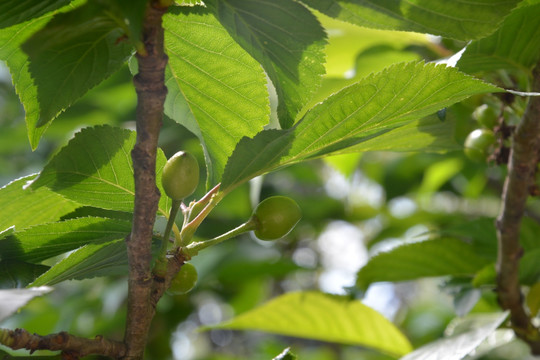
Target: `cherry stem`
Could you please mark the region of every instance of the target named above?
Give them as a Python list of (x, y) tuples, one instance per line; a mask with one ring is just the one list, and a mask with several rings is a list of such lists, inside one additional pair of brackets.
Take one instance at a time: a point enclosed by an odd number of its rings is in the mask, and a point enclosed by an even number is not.
[[(191, 241), (195, 232), (203, 221), (217, 204), (220, 202), (224, 195), (219, 192), (220, 183), (218, 184), (203, 197), (198, 202), (190, 204), (190, 207), (184, 210), (184, 225), (180, 234), (180, 246), (184, 247), (188, 245)], [(203, 209), (198, 212), (198, 208), (204, 205)]]
[(219, 236), (212, 239), (192, 243), (185, 248), (183, 252), (190, 256), (194, 256), (198, 254), (198, 252), (206, 248), (220, 243), (224, 241), (237, 236), (243, 233), (253, 230), (257, 229), (257, 223), (253, 217), (248, 220), (248, 221), (237, 227)]
[(182, 202), (181, 200), (173, 200), (171, 207), (170, 212), (165, 230), (163, 234), (161, 246), (158, 259), (155, 266), (154, 273), (159, 274), (166, 272), (167, 259), (166, 259), (169, 240), (169, 237), (172, 229), (175, 224), (175, 219), (181, 206)]

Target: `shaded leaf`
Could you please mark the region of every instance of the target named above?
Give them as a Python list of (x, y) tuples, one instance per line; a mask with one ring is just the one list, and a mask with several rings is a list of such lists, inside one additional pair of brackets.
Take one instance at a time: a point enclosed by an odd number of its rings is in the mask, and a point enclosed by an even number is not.
[(72, 253), (34, 281), (31, 286), (53, 285), (63, 281), (74, 279), (82, 279), (103, 276), (128, 275), (128, 263), (126, 246), (123, 238), (112, 242), (85, 245)]
[(1, 231), (0, 232), (0, 239), (2, 239), (8, 236), (13, 234), (15, 231), (15, 227), (13, 226)]
[(68, 220), (62, 222), (39, 225), (14, 234), (6, 239), (0, 240), (0, 253), (3, 259), (18, 260), (36, 263), (54, 256), (59, 255), (89, 243), (102, 243), (122, 238), (131, 232), (131, 222), (114, 219), (98, 218), (89, 217), (76, 219)]
[(18, 261), (6, 260), (2, 260), (0, 263), (0, 288), (24, 288), (43, 273), (49, 269), (49, 267), (44, 265), (27, 263)]
[(465, 40), (482, 38), (496, 30), (497, 26), (510, 11), (518, 4), (520, 0), (506, 0), (494, 2), (490, 0), (469, 1), (421, 0), (303, 0), (307, 5), (329, 16), (361, 26), (378, 29), (412, 31)]
[(247, 51), (261, 64), (272, 81), (276, 90), (278, 98), (278, 118), (282, 128), (289, 128), (293, 123), (297, 113), (309, 99), (311, 95), (320, 85), (321, 77), (324, 73), (324, 47), (326, 43), (326, 36), (316, 17), (302, 5), (297, 2), (289, 0), (283, 0), (278, 2), (265, 0), (216, 0), (208, 2), (214, 9), (220, 21), (223, 25), (241, 46)]
[(401, 126), (403, 126), (477, 93), (502, 91), (500, 89), (459, 72), (455, 69), (433, 64), (420, 63), (398, 64), (366, 78), (344, 89), (313, 108), (293, 128), (286, 130), (267, 130), (258, 134), (253, 138), (242, 138), (226, 166), (221, 189), (228, 190), (256, 176), (283, 166), (337, 152), (373, 139)]
[(366, 346), (397, 355), (401, 355), (411, 351), (411, 345), (404, 335), (389, 321), (376, 311), (364, 305), (360, 302), (346, 297), (315, 292), (296, 292), (280, 296), (257, 308), (242, 314), (228, 322), (209, 328), (216, 328), (240, 330), (255, 330), (290, 336), (347, 344)]
[(458, 239), (446, 238), (410, 243), (398, 246), (387, 252), (380, 253), (371, 258), (365, 266), (361, 268), (357, 275), (357, 286), (362, 290), (366, 290), (371, 283), (385, 281), (400, 281), (411, 280), (426, 277), (434, 277), (450, 275), (473, 275), (489, 262), (488, 260), (478, 256), (470, 245)]
[(64, 198), (47, 188), (33, 189), (23, 187), (37, 176), (31, 175), (13, 181), (0, 189), (0, 230), (14, 226), (16, 231), (19, 231), (30, 226), (43, 223), (57, 221), (64, 215), (73, 211), (80, 205)]
[(166, 85), (169, 91), (165, 105), (165, 114), (197, 135), (204, 147), (210, 183), (214, 184), (220, 181), (227, 159), (242, 136), (253, 136), (268, 123), (270, 112), (266, 78), (259, 64), (236, 43), (208, 9), (200, 7), (182, 7), (164, 16), (165, 38), (165, 48), (170, 60), (166, 72)]
[(147, 0), (98, 0), (99, 4), (104, 8), (108, 16), (113, 18), (116, 22), (126, 33), (126, 34), (133, 44), (142, 41), (142, 29), (144, 16), (148, 2)]
[[(68, 280), (79, 280), (103, 276), (127, 276), (129, 271), (127, 249), (125, 243), (125, 239), (121, 238), (107, 243), (92, 243), (85, 245), (71, 253), (61, 261), (53, 266), (31, 284), (32, 286), (53, 285)], [(161, 244), (159, 239), (154, 239), (152, 250), (152, 254), (157, 255)]]
[(503, 323), (507, 317), (508, 313), (487, 314), (485, 324), (473, 330), (458, 335), (432, 342), (404, 356), (399, 360), (429, 360), (433, 359), (442, 360), (458, 360), (462, 359), (476, 348)]
[(526, 252), (532, 250), (540, 248), (540, 238), (537, 236), (540, 232), (540, 224), (535, 220), (529, 217), (524, 217), (521, 222), (520, 237), (520, 244)]
[[(60, 194), (81, 204), (113, 210), (132, 212), (134, 199), (134, 185), (132, 161), (130, 154), (136, 140), (136, 135), (133, 131), (107, 126), (98, 126), (91, 128), (86, 128), (77, 133), (73, 139), (52, 158), (32, 184), (32, 188), (37, 189), (44, 185)], [(167, 161), (164, 155), (159, 149), (157, 156), (156, 171), (159, 180), (162, 169)], [(169, 206), (166, 196), (162, 196), (159, 207), (166, 213), (165, 208)], [(158, 186), (161, 190), (161, 182), (157, 180)]]
[(30, 62), (28, 68), (34, 81), (30, 86), (36, 88), (25, 90), (34, 92), (35, 98), (28, 99), (21, 95), (21, 102), (31, 101), (24, 106), (39, 112), (35, 114), (27, 109), (27, 126), (32, 147), (36, 147), (44, 127), (90, 89), (118, 70), (125, 62), (132, 51), (132, 46), (124, 42), (117, 42), (123, 33), (118, 24), (102, 6), (94, 2), (90, 2), (70, 12), (57, 14), (46, 26), (34, 34), (22, 44), (23, 50), (28, 54)]
[(442, 229), (439, 233), (441, 236), (448, 237), (456, 237), (470, 243), (477, 254), (491, 261), (495, 261), (497, 257), (497, 236), (495, 226), (495, 219), (491, 218), (480, 218), (476, 219), (470, 219), (461, 223), (448, 227)]
[(35, 287), (37, 288), (22, 289), (18, 289), (0, 290), (0, 321), (2, 321), (14, 313), (21, 307), (23, 306), (34, 297), (41, 296), (53, 290), (49, 287)]
[(41, 16), (47, 13), (60, 8), (71, 2), (71, 0), (3, 0), (0, 4), (0, 28), (9, 27)]
[(539, 281), (540, 281), (540, 268), (537, 266), (540, 262), (540, 250), (539, 248), (527, 251), (520, 260), (519, 267), (519, 275), (520, 283), (528, 285), (531, 285)]
[(540, 1), (536, 0), (524, 1), (506, 17), (500, 28), (493, 34), (488, 37), (470, 43), (456, 65), (460, 70), (471, 73), (504, 69), (519, 69), (529, 74), (533, 65), (537, 62), (540, 56), (540, 28), (538, 19), (540, 18)]

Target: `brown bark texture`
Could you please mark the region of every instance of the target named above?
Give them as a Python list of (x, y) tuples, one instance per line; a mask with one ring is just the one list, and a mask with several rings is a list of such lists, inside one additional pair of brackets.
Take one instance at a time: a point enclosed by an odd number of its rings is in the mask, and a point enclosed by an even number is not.
[(41, 350), (62, 351), (63, 358), (77, 359), (86, 355), (97, 354), (106, 356), (117, 359), (124, 356), (126, 348), (124, 343), (108, 340), (98, 335), (95, 339), (90, 339), (77, 337), (64, 332), (42, 336), (36, 334), (32, 334), (22, 329), (9, 330), (1, 329), (0, 336), (2, 343), (15, 350), (20, 349), (30, 350), (30, 352)]
[(164, 82), (164, 71), (168, 60), (164, 52), (164, 31), (162, 25), (162, 18), (167, 8), (152, 0), (146, 11), (143, 27), (143, 41), (146, 54), (137, 56), (138, 64), (138, 74), (133, 78), (138, 98), (136, 121), (137, 139), (132, 154), (135, 183), (135, 199), (132, 232), (126, 240), (129, 264), (128, 297), (128, 314), (125, 333), (125, 342), (127, 349), (124, 359), (142, 359), (153, 314), (150, 299), (153, 281), (151, 271), (151, 245), (153, 230), (160, 194), (156, 186), (156, 155), (165, 99), (167, 92)]
[[(534, 327), (523, 305), (523, 298), (519, 281), (519, 262), (523, 252), (519, 239), (521, 222), (529, 195), (534, 187), (536, 172), (540, 151), (540, 97), (531, 97), (524, 116), (514, 133), (508, 168), (508, 172), (503, 189), (501, 210), (496, 222), (498, 242), (497, 279), (497, 291), (500, 305), (504, 309), (510, 311), (510, 319), (517, 336), (528, 342), (534, 354), (540, 354), (540, 339), (538, 329)], [(532, 91), (540, 92), (540, 62), (532, 73), (534, 77)]]

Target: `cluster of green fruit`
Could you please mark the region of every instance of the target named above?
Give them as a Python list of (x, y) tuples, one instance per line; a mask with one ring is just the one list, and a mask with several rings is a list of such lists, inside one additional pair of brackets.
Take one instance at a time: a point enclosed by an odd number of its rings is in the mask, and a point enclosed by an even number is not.
[[(299, 221), (301, 217), (301, 210), (295, 201), (287, 197), (281, 196), (274, 196), (265, 199), (257, 205), (248, 221), (239, 227), (239, 231), (232, 231), (216, 239), (205, 241), (209, 245), (214, 244), (236, 235), (241, 232), (253, 231), (257, 238), (264, 240), (275, 240), (283, 237), (289, 233)], [(173, 207), (187, 197), (194, 193), (199, 183), (199, 165), (194, 156), (186, 152), (180, 151), (169, 159), (163, 169), (161, 180), (163, 188), (167, 196), (173, 200)], [(168, 292), (172, 294), (184, 294), (188, 292), (194, 287), (197, 280), (197, 271), (191, 263), (184, 263), (179, 272), (173, 279), (169, 288)], [(168, 240), (170, 225), (165, 232), (164, 243)], [(170, 223), (174, 222), (175, 213), (171, 209)], [(205, 242), (200, 242), (200, 248), (205, 248)]]
[(478, 122), (481, 127), (472, 131), (467, 137), (464, 144), (464, 151), (466, 156), (470, 159), (476, 162), (485, 162), (488, 157), (493, 151), (496, 144), (496, 140), (493, 128), (497, 125), (498, 119), (498, 115), (496, 111), (493, 107), (486, 104), (477, 107), (473, 113), (473, 118)]

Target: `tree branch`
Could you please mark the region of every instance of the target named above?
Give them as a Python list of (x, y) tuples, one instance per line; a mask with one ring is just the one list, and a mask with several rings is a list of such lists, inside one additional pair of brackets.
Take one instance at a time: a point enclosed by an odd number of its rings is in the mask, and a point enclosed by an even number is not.
[(151, 265), (151, 242), (155, 217), (157, 211), (160, 194), (156, 186), (156, 178), (155, 174), (158, 137), (163, 114), (163, 108), (167, 90), (164, 83), (164, 70), (167, 63), (167, 57), (164, 52), (164, 31), (162, 25), (162, 17), (168, 8), (157, 1), (151, 1), (146, 12), (143, 25), (143, 41), (145, 49), (145, 55), (137, 54), (139, 73), (133, 78), (138, 98), (136, 121), (137, 139), (132, 154), (135, 183), (135, 200), (132, 231), (126, 242), (127, 244), (129, 265), (128, 314), (125, 333), (125, 343), (127, 347), (126, 359), (142, 359), (150, 325), (153, 315), (153, 311), (150, 305), (150, 296), (152, 284)]
[(50, 350), (55, 351), (60, 350), (64, 355), (69, 354), (70, 358), (76, 359), (91, 354), (97, 354), (106, 356), (117, 359), (123, 357), (126, 350), (125, 343), (108, 340), (98, 335), (95, 339), (90, 339), (77, 337), (64, 332), (42, 336), (35, 334), (31, 334), (27, 331), (23, 329), (7, 330), (9, 329), (0, 329), (0, 343), (15, 350), (20, 349), (25, 349), (33, 352), (37, 350)]
[[(519, 280), (519, 262), (523, 252), (519, 239), (521, 222), (525, 209), (526, 201), (535, 182), (535, 174), (540, 152), (540, 97), (532, 97), (521, 122), (516, 129), (513, 139), (507, 177), (504, 185), (502, 197), (503, 201), (501, 210), (496, 222), (498, 238), (497, 289), (500, 304), (503, 309), (510, 311), (511, 321), (517, 336), (528, 342), (534, 354), (540, 354), (540, 333), (533, 325), (523, 306), (523, 300)], [(540, 62), (533, 72), (533, 91), (540, 91)]]

